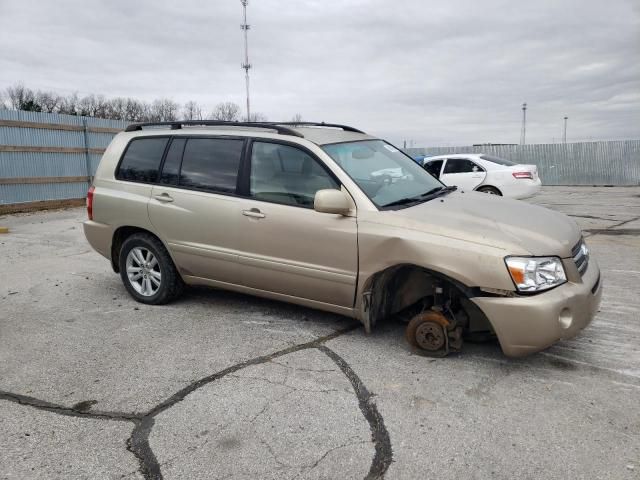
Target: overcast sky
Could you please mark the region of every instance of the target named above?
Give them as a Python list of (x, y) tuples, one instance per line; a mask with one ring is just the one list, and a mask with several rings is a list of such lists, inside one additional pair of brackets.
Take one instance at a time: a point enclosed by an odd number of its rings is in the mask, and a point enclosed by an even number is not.
[[(561, 140), (563, 115), (568, 115), (568, 141), (640, 138), (640, 1), (636, 0), (428, 0), (298, 0), (292, 1), (250, 0), (248, 10), (252, 110), (264, 113), (271, 120), (288, 120), (298, 112), (304, 119), (351, 124), (400, 145), (405, 138), (416, 146), (459, 145), (484, 142), (518, 143), (520, 134), (522, 102), (528, 102), (527, 143), (548, 143)], [(180, 103), (195, 99), (209, 110), (220, 101), (233, 101), (244, 106), (242, 11), (240, 0), (106, 0), (0, 0), (0, 89), (18, 82), (35, 89), (135, 97), (147, 100), (165, 96)]]

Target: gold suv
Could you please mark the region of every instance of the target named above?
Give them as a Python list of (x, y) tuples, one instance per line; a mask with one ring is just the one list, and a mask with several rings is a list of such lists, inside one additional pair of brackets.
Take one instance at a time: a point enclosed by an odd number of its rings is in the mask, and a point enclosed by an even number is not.
[(506, 356), (521, 356), (547, 347), (560, 339), (572, 338), (593, 319), (603, 291), (598, 264), (591, 258), (576, 223), (563, 214), (515, 200), (447, 187), (393, 145), (348, 126), (319, 123), (233, 123), (212, 121), (133, 124), (114, 138), (101, 160), (87, 200), (89, 218), (84, 224), (85, 235), (92, 247), (109, 260), (128, 291), (139, 303), (162, 304), (179, 297), (185, 285), (207, 285), (299, 304), (356, 318), (363, 323), (367, 332), (383, 319), (400, 318), (407, 322), (406, 339), (413, 348), (427, 355), (441, 356), (461, 349), (464, 338), (484, 338), (496, 335)]

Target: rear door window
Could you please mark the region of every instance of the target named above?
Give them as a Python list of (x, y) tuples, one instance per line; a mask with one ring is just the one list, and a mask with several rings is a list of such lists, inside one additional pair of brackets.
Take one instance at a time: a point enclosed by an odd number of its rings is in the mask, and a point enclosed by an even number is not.
[(444, 174), (469, 173), (483, 170), (473, 162), (467, 159), (457, 159), (447, 159), (443, 173)]
[(153, 183), (157, 181), (158, 177), (158, 170), (168, 141), (168, 137), (149, 137), (135, 139), (130, 142), (122, 159), (116, 175), (116, 179), (144, 183)]
[(184, 187), (213, 192), (226, 193), (235, 193), (239, 167), (244, 143), (243, 139), (215, 138), (191, 138), (186, 141), (180, 173), (179, 185)]

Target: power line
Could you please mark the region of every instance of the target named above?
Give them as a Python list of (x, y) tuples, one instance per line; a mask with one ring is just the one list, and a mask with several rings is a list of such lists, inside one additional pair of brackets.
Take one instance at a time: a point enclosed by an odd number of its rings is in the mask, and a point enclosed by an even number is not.
[(246, 10), (248, 2), (248, 0), (240, 0), (243, 7), (243, 18), (244, 22), (240, 25), (244, 33), (244, 39), (245, 57), (244, 62), (241, 66), (245, 71), (246, 95), (246, 103), (247, 121), (250, 121), (250, 100), (249, 87), (250, 83), (249, 74), (249, 69), (253, 66), (249, 63), (248, 46), (248, 30), (250, 29), (250, 25), (247, 22), (247, 14)]

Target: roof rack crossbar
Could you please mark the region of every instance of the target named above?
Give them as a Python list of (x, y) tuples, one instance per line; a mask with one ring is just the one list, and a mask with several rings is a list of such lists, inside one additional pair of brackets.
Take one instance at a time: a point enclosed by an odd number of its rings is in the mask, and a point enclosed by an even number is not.
[(260, 128), (274, 130), (280, 134), (289, 135), (300, 137), (304, 137), (301, 133), (276, 123), (264, 122), (237, 122), (213, 120), (185, 120), (181, 121), (151, 122), (133, 123), (127, 126), (125, 132), (139, 131), (144, 127), (169, 126), (171, 130), (181, 129), (184, 126), (227, 126), (250, 127)]
[(280, 125), (293, 126), (317, 126), (324, 127), (339, 128), (345, 131), (360, 133), (364, 134), (365, 132), (350, 126), (339, 124), (328, 123), (322, 122), (315, 122), (301, 121), (299, 122), (292, 121), (288, 122), (273, 122)]

